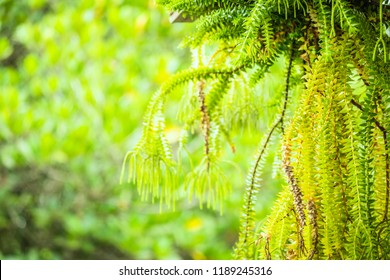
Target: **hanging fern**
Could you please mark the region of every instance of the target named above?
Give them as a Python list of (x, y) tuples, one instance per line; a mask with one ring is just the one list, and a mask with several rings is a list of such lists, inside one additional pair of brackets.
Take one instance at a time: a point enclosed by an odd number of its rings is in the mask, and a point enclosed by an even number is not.
[[(171, 92), (180, 85), (189, 85), (189, 91), (183, 95), (179, 117), (186, 131), (184, 135), (198, 131), (204, 140), (204, 158), (187, 175), (183, 184), (190, 197), (197, 199), (200, 205), (222, 210), (223, 201), (234, 187), (229, 184), (222, 166), (222, 143), (226, 142), (235, 151), (232, 136), (243, 126), (256, 130), (262, 121), (260, 111), (265, 106), (274, 106), (275, 121), (264, 136), (263, 142), (249, 172), (245, 186), (239, 236), (234, 251), (235, 259), (390, 259), (390, 77), (390, 4), (386, 1), (314, 0), (160, 0), (169, 11), (188, 15), (195, 21), (194, 32), (185, 39), (184, 45), (197, 50), (204, 48), (214, 52), (206, 63), (202, 52), (198, 54), (194, 67), (178, 74), (162, 86), (152, 99), (145, 116), (143, 136), (138, 144), (125, 158), (123, 175), (128, 168), (128, 179), (136, 184), (142, 199), (159, 200), (161, 204), (175, 205), (180, 184), (177, 173), (183, 170), (164, 137), (164, 107)], [(284, 176), (285, 184), (264, 224), (256, 220), (256, 196), (260, 190), (264, 159), (272, 140), (282, 147), (278, 156), (283, 163), (274, 167)], [(276, 61), (287, 61), (284, 92), (262, 92), (259, 87)], [(271, 96), (274, 104), (260, 104), (259, 96)], [(184, 150), (185, 140), (180, 145)]]

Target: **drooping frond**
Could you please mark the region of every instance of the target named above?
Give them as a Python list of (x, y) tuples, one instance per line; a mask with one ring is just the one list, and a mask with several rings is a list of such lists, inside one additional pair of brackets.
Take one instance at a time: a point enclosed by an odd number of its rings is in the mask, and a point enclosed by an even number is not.
[(223, 202), (230, 193), (231, 191), (231, 185), (228, 179), (221, 169), (221, 167), (215, 162), (213, 157), (203, 158), (201, 163), (191, 172), (187, 175), (184, 184), (185, 184), (185, 188), (188, 192), (191, 201), (194, 197), (198, 200), (201, 209), (205, 204), (209, 208), (218, 209), (223, 214)]
[(147, 199), (151, 197), (152, 201), (158, 199), (169, 206), (173, 206), (176, 199), (176, 191), (178, 184), (177, 180), (175, 163), (173, 159), (171, 149), (168, 145), (164, 134), (165, 120), (163, 113), (163, 109), (166, 97), (173, 90), (180, 85), (193, 81), (214, 79), (220, 76), (232, 75), (241, 68), (226, 68), (214, 69), (205, 67), (203, 68), (193, 69), (184, 71), (178, 74), (169, 81), (163, 85), (161, 89), (153, 96), (145, 114), (143, 135), (136, 147), (126, 155), (122, 170), (122, 182), (126, 169), (126, 162), (128, 162), (128, 182), (132, 182), (136, 184), (142, 199)]
[[(295, 44), (291, 43), (291, 51), (288, 64), (287, 66), (284, 97), (283, 104), (280, 115), (275, 123), (271, 128), (265, 139), (248, 175), (246, 184), (247, 186), (243, 209), (239, 239), (235, 252), (235, 257), (239, 259), (249, 259), (253, 258), (256, 251), (253, 247), (254, 246), (256, 237), (254, 232), (255, 224), (255, 208), (256, 196), (261, 186), (261, 171), (267, 148), (276, 129), (280, 126), (283, 133), (284, 131), (284, 119), (287, 107), (290, 88), (290, 81), (292, 65), (295, 55)], [(285, 167), (288, 169), (291, 167)]]

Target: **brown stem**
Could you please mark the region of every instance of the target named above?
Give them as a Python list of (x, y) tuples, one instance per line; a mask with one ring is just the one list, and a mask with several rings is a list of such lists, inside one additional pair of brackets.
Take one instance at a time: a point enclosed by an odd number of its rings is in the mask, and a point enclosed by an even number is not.
[(205, 153), (207, 160), (207, 169), (209, 172), (210, 164), (210, 132), (211, 128), (210, 123), (210, 119), (205, 102), (205, 97), (204, 90), (205, 82), (206, 81), (202, 80), (197, 83), (198, 89), (198, 94), (200, 105), (201, 117), (203, 133), (204, 133), (205, 149)]
[[(374, 122), (377, 127), (378, 128), (384, 133), (386, 133), (386, 129), (374, 118)], [(351, 99), (351, 104), (352, 104), (360, 110), (363, 111), (362, 105), (357, 102), (353, 99)]]
[(270, 141), (272, 135), (280, 123), (284, 134), (283, 127), (283, 122), (285, 114), (287, 108), (289, 89), (290, 80), (293, 58), (294, 60), (294, 51), (295, 45), (294, 40), (291, 45), (291, 53), (287, 70), (284, 102), (282, 112), (280, 117), (275, 123), (271, 129), (261, 150), (256, 160), (251, 177), (250, 189), (246, 205), (246, 211), (245, 230), (244, 243), (246, 243), (250, 229), (250, 212), (253, 208), (253, 204), (255, 188), (255, 182), (258, 169), (262, 158)]

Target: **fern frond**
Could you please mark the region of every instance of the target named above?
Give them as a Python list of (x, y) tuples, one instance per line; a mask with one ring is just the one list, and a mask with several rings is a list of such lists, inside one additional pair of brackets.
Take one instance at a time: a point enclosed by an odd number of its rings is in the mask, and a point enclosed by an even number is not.
[(322, 53), (325, 57), (330, 58), (332, 54), (330, 50), (331, 48), (331, 43), (330, 39), (335, 35), (332, 29), (331, 9), (325, 0), (318, 0), (314, 2), (314, 6), (315, 12), (309, 5), (309, 9), (312, 9), (311, 14), (316, 15), (314, 14), (318, 15), (311, 18), (314, 19), (318, 19), (317, 26), (319, 37), (319, 42), (322, 47)]
[(196, 27), (197, 31), (185, 40), (184, 46), (196, 47), (204, 43), (208, 40), (212, 41), (218, 33), (220, 38), (224, 32), (229, 35), (225, 38), (231, 40), (235, 37), (238, 38), (244, 32), (243, 25), (244, 19), (248, 13), (248, 9), (245, 7), (235, 7), (233, 8), (224, 8), (215, 10), (208, 14), (199, 18)]
[[(343, 165), (341, 161), (342, 155), (340, 149), (340, 136), (337, 129), (339, 120), (338, 118), (339, 108), (335, 98), (337, 91), (337, 85), (333, 84), (328, 89), (324, 98), (319, 97), (318, 108), (321, 115), (319, 120), (321, 120), (318, 151), (316, 157), (319, 168), (318, 180), (321, 187), (319, 189), (319, 199), (321, 210), (320, 218), (322, 221), (319, 231), (320, 239), (320, 250), (319, 252), (320, 258), (329, 259), (343, 259), (345, 250), (344, 246), (345, 242), (345, 226), (339, 227), (348, 223), (348, 210), (346, 206), (346, 187), (343, 172)], [(330, 82), (334, 80), (334, 77), (329, 77)]]
[[(356, 33), (358, 30), (358, 23), (356, 19), (354, 18), (356, 13), (351, 6), (351, 5), (348, 1), (342, 0), (333, 0), (332, 3), (332, 20), (334, 26), (335, 24), (334, 17), (338, 22), (340, 27), (351, 35)], [(333, 30), (335, 27), (335, 25), (334, 27), (333, 25)]]
[[(274, 132), (278, 126), (281, 126), (283, 132), (283, 124), (287, 106), (290, 87), (290, 83), (291, 71), (295, 54), (295, 44), (291, 43), (291, 51), (288, 66), (287, 65), (286, 81), (282, 111), (280, 116), (272, 127), (265, 140), (264, 144), (262, 145), (258, 155), (257, 155), (247, 179), (247, 189), (245, 194), (243, 212), (240, 232), (235, 253), (236, 258), (253, 258), (257, 250), (252, 246), (255, 242), (254, 227), (254, 219), (255, 213), (254, 208), (254, 204), (256, 200), (256, 195), (261, 186), (261, 177), (260, 177), (262, 165), (266, 151)], [(268, 247), (268, 238), (266, 244)]]
[(125, 172), (126, 162), (128, 162), (128, 182), (132, 182), (136, 185), (142, 200), (147, 200), (151, 198), (152, 202), (159, 198), (161, 207), (163, 202), (169, 207), (175, 207), (177, 182), (175, 164), (170, 149), (163, 133), (164, 125), (161, 115), (161, 111), (154, 116), (153, 122), (149, 122), (149, 126), (145, 126), (143, 137), (133, 151), (128, 153), (125, 157), (122, 170), (121, 181), (123, 180)]
[[(215, 79), (222, 75), (232, 75), (238, 73), (244, 67), (242, 66), (231, 68), (210, 68), (205, 66), (194, 69), (185, 70), (176, 75), (170, 80), (162, 86), (160, 93), (161, 96), (164, 96), (169, 93), (175, 88), (180, 85), (181, 85), (190, 81), (199, 81), (203, 79), (205, 80), (210, 79)], [(163, 98), (155, 96), (152, 100), (155, 98)]]
[(226, 95), (230, 88), (231, 78), (230, 76), (221, 76), (216, 80), (215, 80), (209, 92), (207, 93), (206, 100), (207, 107), (211, 115), (216, 110), (221, 103), (223, 99)]
[(236, 253), (237, 251), (237, 257), (247, 259), (251, 259), (255, 253), (252, 247), (254, 243), (254, 239), (255, 237), (253, 232), (255, 227), (254, 220), (255, 213), (254, 208), (254, 204), (256, 200), (256, 195), (261, 185), (261, 169), (263, 165), (263, 161), (267, 150), (267, 147), (275, 130), (280, 123), (278, 120), (271, 129), (267, 136), (265, 141), (256, 158), (251, 169), (250, 173), (248, 175), (246, 184), (247, 186), (244, 201), (243, 214), (241, 223), (242, 227), (240, 230), (239, 240), (237, 244)]
[(200, 209), (205, 203), (208, 208), (216, 209), (218, 206), (222, 215), (223, 211), (223, 202), (231, 191), (231, 184), (224, 174), (220, 166), (218, 165), (216, 157), (212, 155), (208, 158), (204, 157), (201, 163), (191, 172), (187, 175), (184, 183), (185, 187), (189, 194), (190, 199), (196, 198), (199, 202)]
[(243, 35), (244, 40), (242, 41), (241, 52), (246, 52), (253, 59), (258, 59), (259, 51), (260, 49), (261, 60), (267, 60), (267, 58), (273, 56), (276, 49), (277, 49), (273, 39), (274, 33), (274, 26), (272, 23), (272, 18), (270, 15), (270, 11), (272, 7), (272, 3), (268, 1), (269, 2), (258, 1), (251, 11), (250, 16), (246, 18), (245, 25), (246, 30), (244, 36)]
[(284, 188), (279, 194), (271, 211), (272, 215), (269, 216), (263, 228), (263, 234), (268, 241), (268, 247), (259, 248), (259, 259), (287, 259), (292, 257), (295, 253), (295, 248), (294, 239), (296, 227), (295, 225), (296, 221), (293, 211), (294, 208), (293, 203), (293, 198), (289, 189), (290, 188)]

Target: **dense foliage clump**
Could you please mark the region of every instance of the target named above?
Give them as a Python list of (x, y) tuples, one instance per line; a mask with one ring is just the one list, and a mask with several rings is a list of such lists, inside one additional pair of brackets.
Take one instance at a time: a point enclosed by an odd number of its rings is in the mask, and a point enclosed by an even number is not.
[[(269, 104), (276, 118), (265, 135), (247, 178), (240, 234), (233, 254), (240, 259), (388, 259), (390, 255), (390, 232), (389, 211), (390, 189), (390, 70), (389, 64), (390, 56), (390, 3), (386, 1), (310, 0), (260, 0), (256, 1), (224, 0), (161, 0), (168, 10), (195, 22), (196, 28), (182, 43), (194, 50), (194, 66), (178, 74), (161, 88), (152, 98), (145, 116), (143, 137), (133, 151), (128, 153), (125, 163), (129, 162), (129, 180), (136, 183), (143, 197), (156, 199), (173, 207), (183, 187), (203, 205), (222, 208), (222, 200), (227, 197), (231, 188), (228, 180), (220, 167), (224, 142), (235, 149), (231, 138), (243, 125), (258, 130), (260, 103), (258, 95), (277, 97), (279, 104)], [(273, 140), (280, 144), (280, 164), (274, 168), (285, 177), (285, 185), (265, 223), (257, 224), (255, 206), (256, 194), (262, 185), (261, 174), (267, 148)], [(177, 153), (173, 153), (166, 139), (164, 109), (171, 93), (184, 84), (189, 84), (189, 93), (184, 96), (182, 104), (185, 111), (181, 119), (185, 130)], [(183, 185), (177, 180), (188, 135), (197, 132), (199, 127), (204, 139), (204, 157), (185, 178)], [(284, 62), (286, 66), (284, 84), (278, 92), (267, 92), (259, 85), (275, 63)]]

